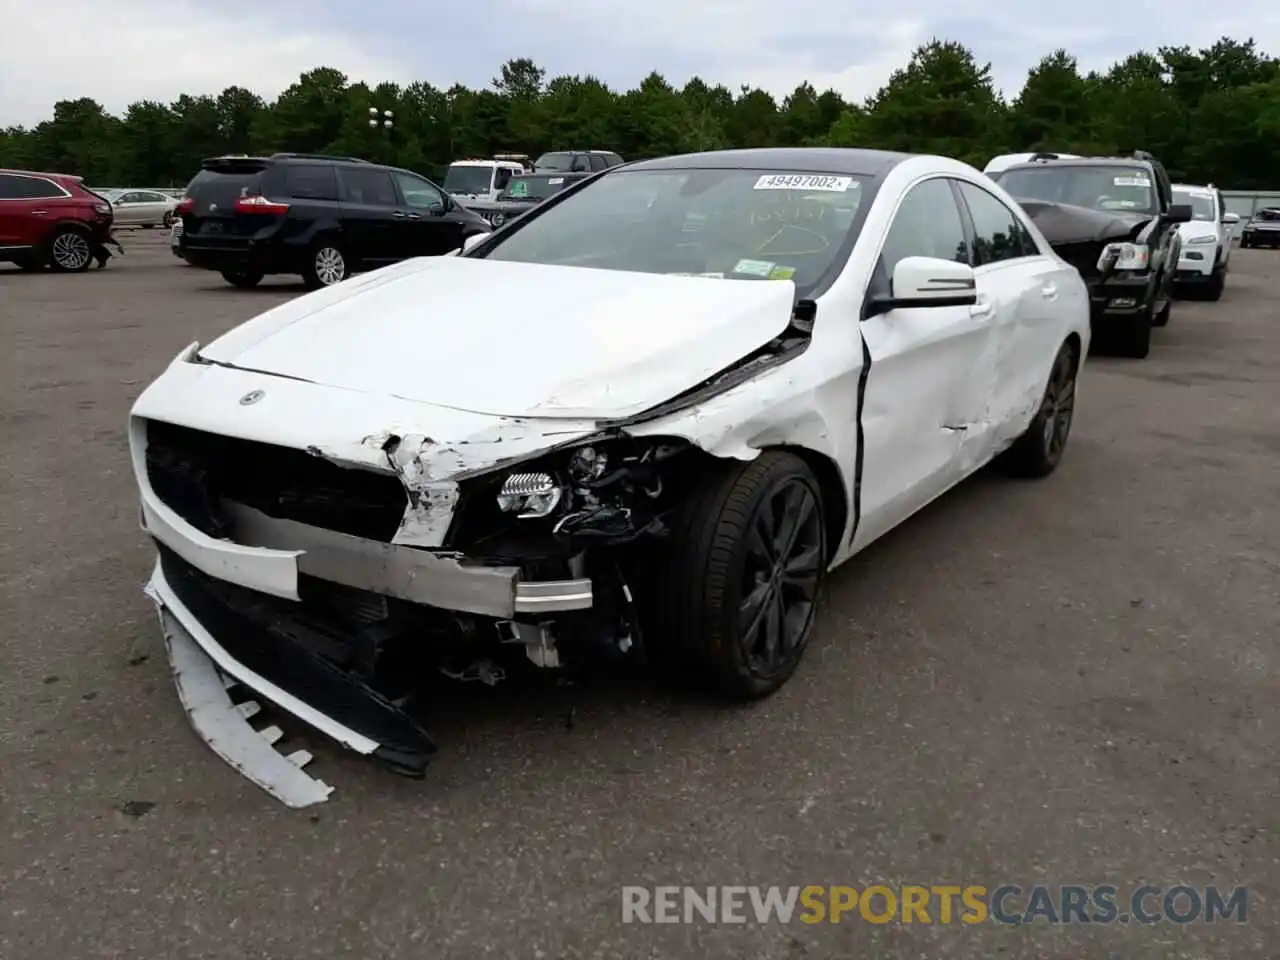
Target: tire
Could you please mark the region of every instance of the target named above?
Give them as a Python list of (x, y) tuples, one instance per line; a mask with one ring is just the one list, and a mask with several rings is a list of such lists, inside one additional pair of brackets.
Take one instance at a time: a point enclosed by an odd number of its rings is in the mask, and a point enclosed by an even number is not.
[(1064, 454), (1073, 420), (1079, 359), (1076, 349), (1067, 342), (1060, 347), (1053, 363), (1040, 407), (1027, 429), (1001, 457), (999, 464), (1010, 475), (1028, 478), (1043, 478), (1055, 471)]
[(1163, 327), (1167, 326), (1171, 315), (1172, 301), (1172, 296), (1166, 302), (1164, 307), (1152, 318), (1152, 327)]
[[(665, 545), (657, 594), (660, 628), (649, 635), (661, 638), (660, 661), (688, 669), (703, 691), (741, 701), (760, 699), (778, 690), (793, 674), (812, 635), (828, 560), (823, 503), (819, 483), (803, 460), (789, 453), (768, 450), (752, 461), (727, 466), (711, 474), (686, 502)], [(785, 539), (793, 531), (791, 579), (763, 546), (766, 540)], [(759, 614), (752, 625), (746, 606), (754, 600)], [(785, 615), (775, 616), (773, 611), (785, 608)], [(772, 603), (781, 596), (782, 608)]]
[(312, 249), (306, 269), (302, 275), (307, 288), (312, 290), (333, 285), (350, 276), (350, 267), (341, 248), (336, 241), (329, 239), (321, 239)]
[(59, 228), (50, 240), (48, 250), (48, 264), (55, 272), (78, 273), (87, 271), (94, 259), (92, 243), (86, 232), (82, 228), (68, 226)]
[(1144, 359), (1149, 355), (1150, 349), (1151, 333), (1154, 322), (1152, 310), (1149, 308), (1129, 319), (1115, 330), (1115, 343), (1118, 354), (1123, 357), (1135, 359)]
[(261, 271), (249, 270), (224, 270), (220, 273), (226, 282), (240, 289), (251, 289), (257, 287), (265, 276)]
[(1208, 300), (1215, 302), (1220, 300), (1223, 294), (1225, 287), (1226, 272), (1224, 268), (1220, 266), (1214, 272), (1205, 291), (1205, 295)]

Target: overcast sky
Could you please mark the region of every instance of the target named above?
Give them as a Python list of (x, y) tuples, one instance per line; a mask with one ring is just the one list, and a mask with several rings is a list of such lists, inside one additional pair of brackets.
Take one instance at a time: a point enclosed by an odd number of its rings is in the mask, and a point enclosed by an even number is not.
[(712, 83), (751, 84), (783, 96), (804, 79), (857, 100), (874, 92), (917, 45), (935, 36), (964, 42), (993, 67), (998, 84), (1009, 93), (1018, 91), (1029, 67), (1054, 47), (1065, 46), (1079, 57), (1084, 68), (1104, 67), (1141, 46), (1207, 45), (1220, 36), (1255, 37), (1266, 51), (1280, 55), (1280, 3), (1275, 0), (1071, 0), (562, 0), (57, 0), (0, 0), (0, 126), (48, 119), (56, 100), (92, 95), (115, 113), (141, 98), (169, 102), (181, 93), (213, 93), (239, 83), (270, 99), (312, 66), (338, 67), (354, 80), (487, 85), (508, 58), (531, 57), (551, 75), (592, 73), (619, 90), (634, 86), (654, 68), (678, 86), (695, 74)]

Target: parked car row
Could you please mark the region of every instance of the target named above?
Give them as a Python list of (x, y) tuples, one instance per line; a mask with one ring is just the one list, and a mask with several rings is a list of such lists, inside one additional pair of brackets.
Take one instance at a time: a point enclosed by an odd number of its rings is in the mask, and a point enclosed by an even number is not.
[(988, 175), (1018, 200), (1063, 257), (1079, 271), (1089, 287), (1093, 329), (1100, 343), (1109, 341), (1123, 355), (1140, 359), (1149, 355), (1153, 329), (1169, 324), (1175, 295), (1200, 293), (1216, 301), (1224, 291), (1231, 252), (1230, 227), (1240, 219), (1227, 211), (1216, 187), (1172, 183), (1162, 164), (1149, 153), (1139, 151), (1128, 157), (1085, 157), (1044, 152), (995, 158), (987, 167)]

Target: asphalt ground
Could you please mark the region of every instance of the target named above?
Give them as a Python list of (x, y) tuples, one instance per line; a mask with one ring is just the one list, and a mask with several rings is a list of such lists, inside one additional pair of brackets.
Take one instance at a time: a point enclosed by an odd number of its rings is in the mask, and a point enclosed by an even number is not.
[[(127, 255), (83, 276), (0, 273), (0, 680), (0, 955), (4, 960), (104, 958), (735, 958), (1273, 958), (1280, 954), (1280, 655), (1277, 651), (1280, 497), (1280, 253), (1235, 250), (1226, 296), (1218, 303), (1179, 302), (1145, 362), (1091, 357), (1083, 374), (1076, 426), (1061, 470), (1042, 483), (977, 476), (845, 566), (834, 578), (815, 643), (795, 679), (771, 700), (746, 708), (715, 707), (635, 679), (606, 680), (580, 692), (571, 730), (563, 690), (461, 685), (430, 722), (442, 750), (425, 780), (411, 782), (321, 743), (311, 771), (337, 788), (329, 802), (301, 813), (284, 808), (217, 759), (190, 731), (173, 690), (154, 611), (140, 592), (153, 556), (140, 530), (123, 426), (132, 400), (175, 354), (301, 292), (278, 281), (244, 292), (174, 259), (159, 232), (124, 235)], [(903, 885), (1115, 884), (1123, 897), (1138, 884), (1248, 887), (1246, 923), (940, 924), (868, 923), (855, 911), (838, 924), (623, 924), (623, 885)]]

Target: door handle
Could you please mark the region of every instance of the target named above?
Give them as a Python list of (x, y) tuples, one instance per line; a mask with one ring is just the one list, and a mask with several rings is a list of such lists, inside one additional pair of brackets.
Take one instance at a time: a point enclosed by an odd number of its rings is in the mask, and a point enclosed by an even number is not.
[(407, 214), (401, 211), (395, 211), (392, 216), (397, 219), (403, 219), (407, 218)]
[(408, 219), (413, 220), (422, 220), (421, 215), (414, 213), (408, 213), (406, 215)]
[(1041, 295), (1047, 299), (1054, 299), (1057, 295), (1057, 288), (1055, 284), (1051, 283), (1048, 283), (1041, 287)]
[(31, 215), (36, 216), (40, 216), (47, 215), (48, 210), (41, 209), (38, 209), (30, 211)]
[(993, 311), (993, 304), (989, 301), (982, 301), (971, 306), (969, 312), (971, 317), (976, 318), (982, 318), (989, 317)]

